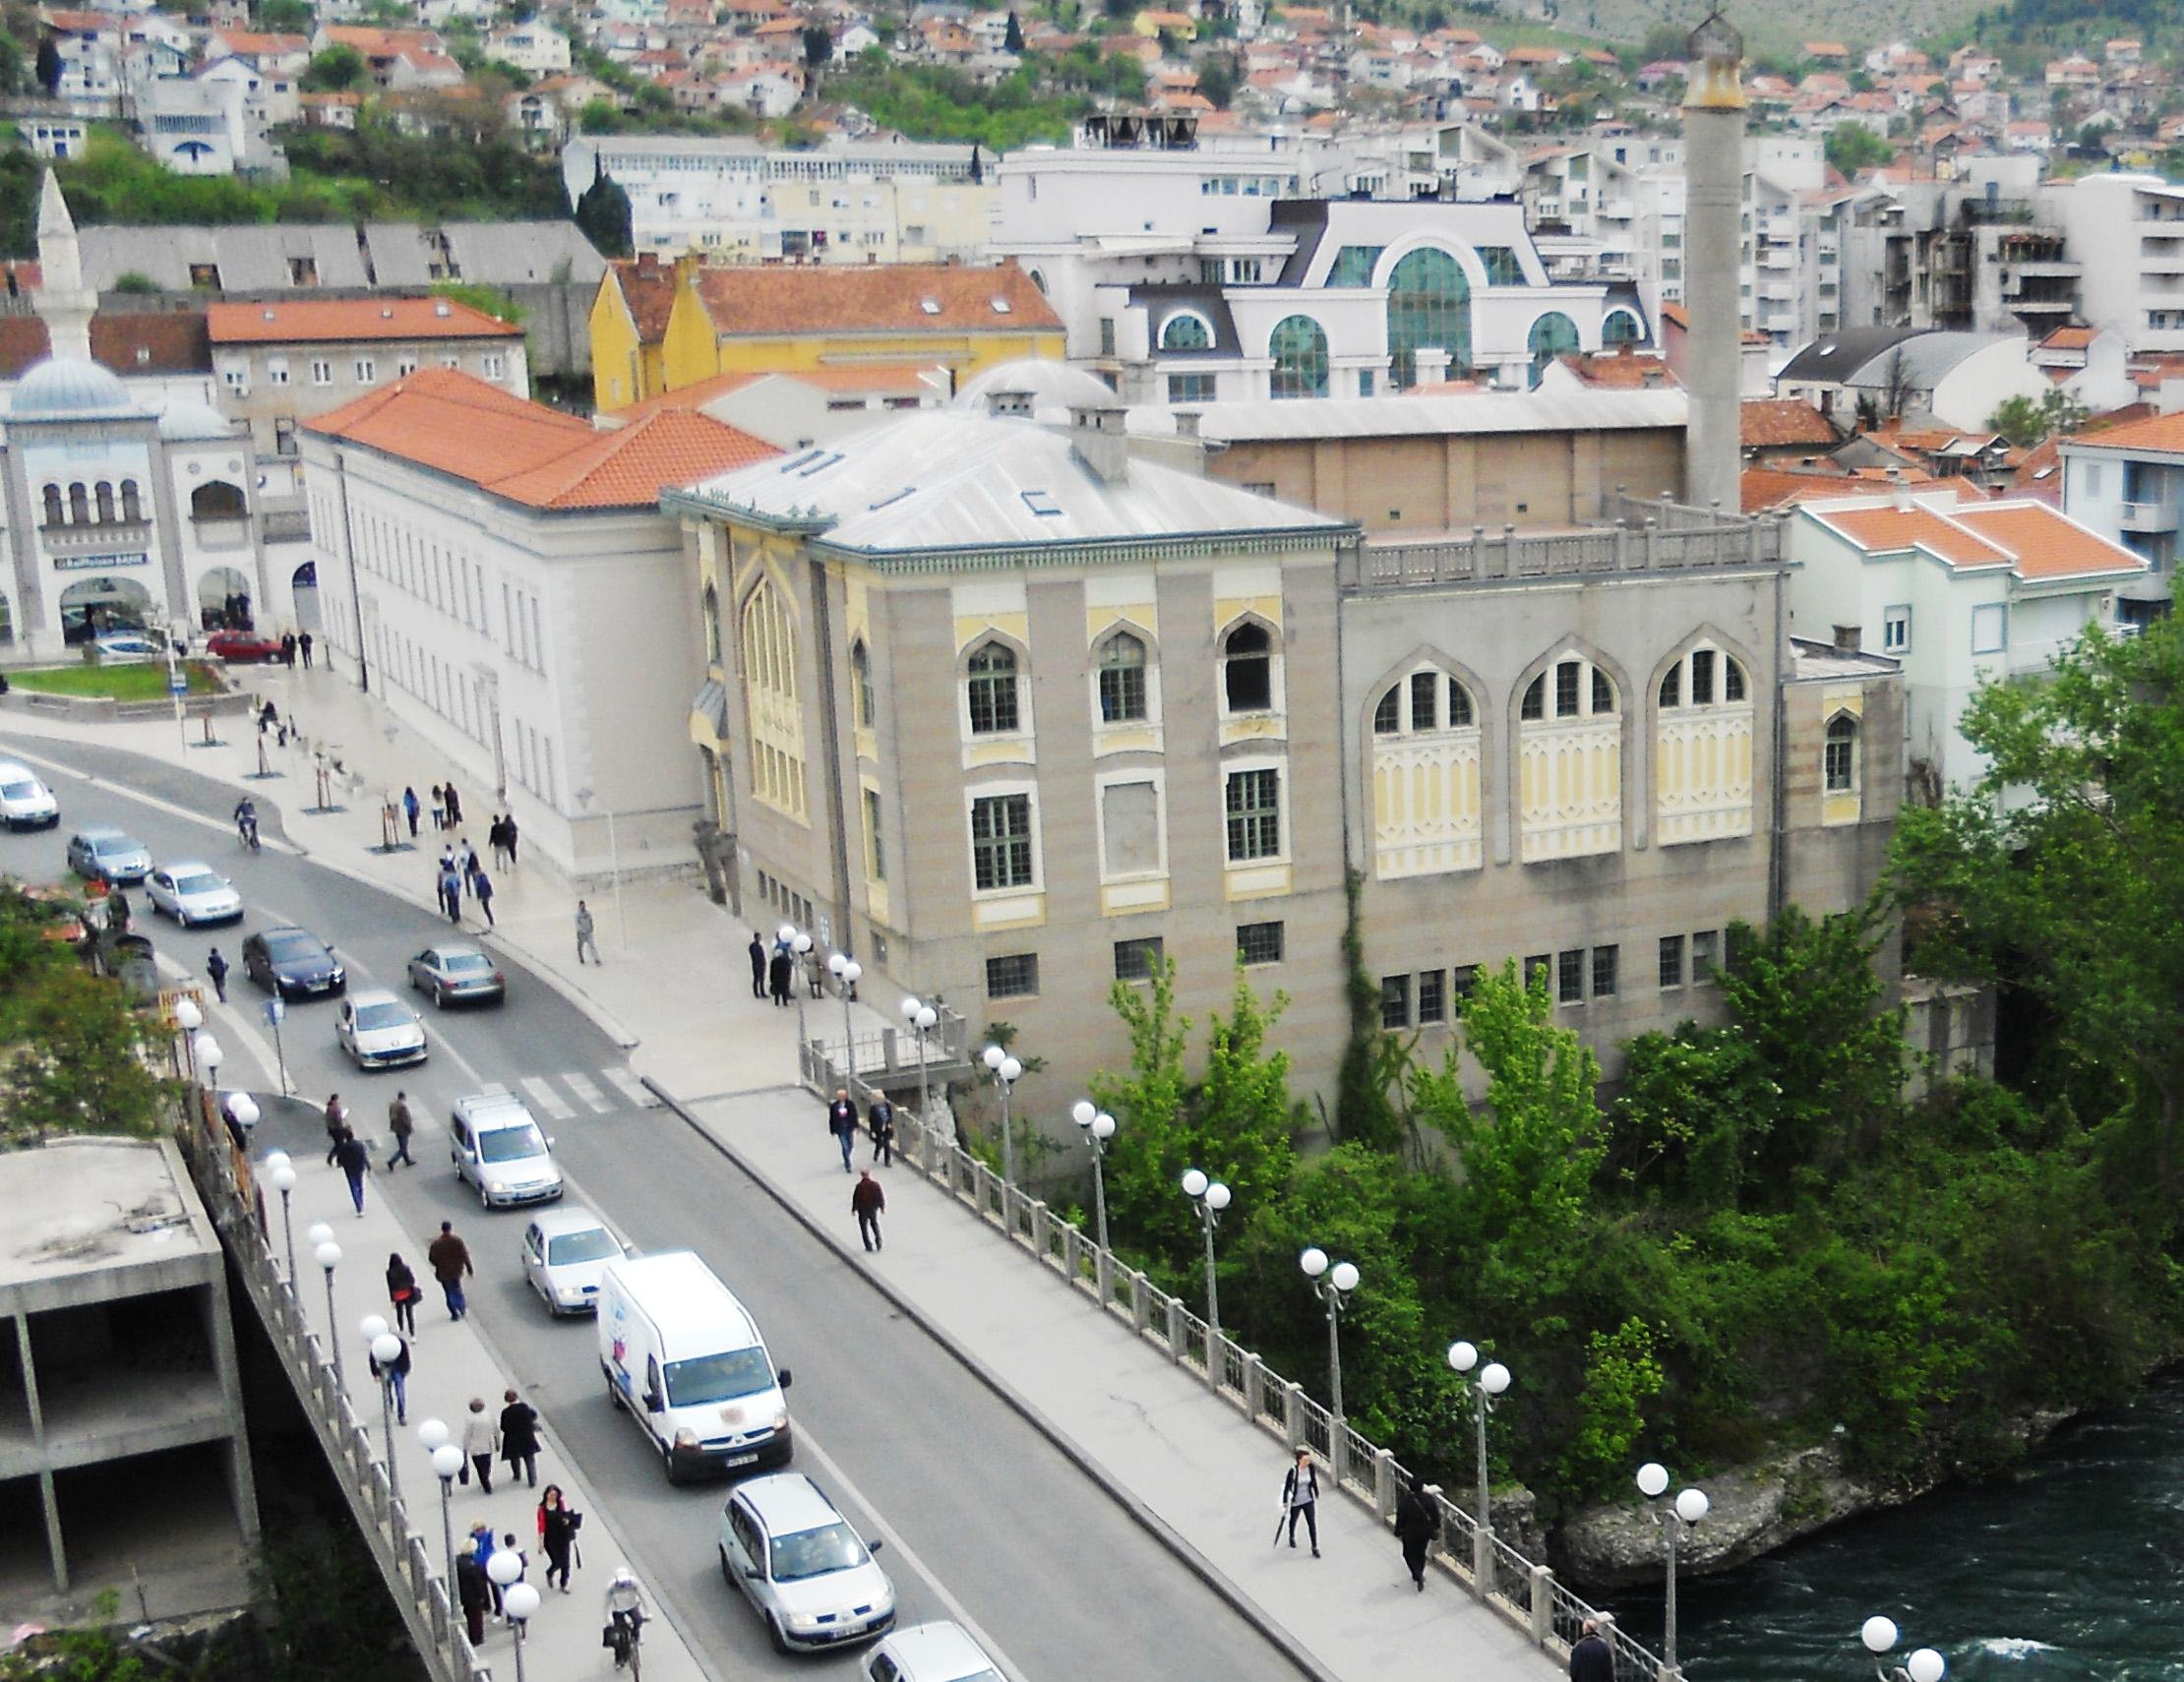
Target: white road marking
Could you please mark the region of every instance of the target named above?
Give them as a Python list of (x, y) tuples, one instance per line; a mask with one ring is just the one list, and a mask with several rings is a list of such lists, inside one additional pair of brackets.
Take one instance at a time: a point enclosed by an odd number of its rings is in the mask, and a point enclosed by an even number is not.
[(576, 1095), (578, 1100), (596, 1113), (612, 1113), (617, 1107), (605, 1098), (598, 1087), (582, 1072), (567, 1072), (558, 1077)]
[(642, 1109), (659, 1107), (660, 1100), (643, 1085), (631, 1069), (624, 1065), (617, 1065), (600, 1071), (622, 1093), (632, 1106)]
[(483, 1082), (479, 1089), (482, 1095), (491, 1096), (506, 1095), (510, 1090), (505, 1083), (495, 1082)]
[(545, 1111), (550, 1118), (558, 1121), (573, 1118), (576, 1112), (542, 1076), (520, 1077), (520, 1084), (538, 1106)]

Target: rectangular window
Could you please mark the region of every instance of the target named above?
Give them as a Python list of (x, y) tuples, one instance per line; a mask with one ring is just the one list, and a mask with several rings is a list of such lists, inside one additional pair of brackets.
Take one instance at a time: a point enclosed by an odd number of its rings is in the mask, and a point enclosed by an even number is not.
[(1246, 965), (1262, 965), (1282, 962), (1284, 955), (1284, 924), (1278, 921), (1238, 926), (1237, 934), (1237, 948), (1240, 961)]
[(1258, 258), (1238, 258), (1230, 261), (1230, 278), (1232, 283), (1244, 284), (1257, 284), (1261, 279), (1261, 264)]
[(2079, 466), (2078, 471), (2083, 482), (2082, 488), (2087, 497), (2098, 497), (2101, 493), (2102, 472), (2100, 463), (2095, 462), (2085, 462)]
[(1582, 1002), (1584, 998), (1585, 955), (1583, 948), (1563, 950), (1557, 954), (1557, 1002), (1564, 1004)]
[(483, 374), (486, 379), (496, 381), (505, 380), (507, 373), (506, 355), (495, 353), (486, 355), (482, 360)]
[(1130, 983), (1149, 980), (1161, 964), (1164, 950), (1162, 937), (1155, 936), (1117, 941), (1114, 945), (1114, 964), (1116, 980)]
[(1472, 995), (1476, 988), (1479, 969), (1477, 965), (1456, 966), (1450, 973), (1450, 992), (1460, 1012), (1463, 1001)]
[(980, 892), (1035, 886), (1031, 821), (1031, 801), (1028, 793), (978, 798), (973, 802), (971, 814), (975, 886)]
[(229, 390), (238, 395), (246, 395), (248, 390), (248, 370), (244, 367), (229, 367), (223, 371), (224, 382)]
[(1591, 984), (1592, 993), (1595, 998), (1613, 997), (1617, 991), (1619, 947), (1608, 945), (1592, 948)]
[(284, 356), (274, 356), (266, 362), (266, 384), (270, 386), (285, 386), (288, 382), (288, 359)]
[(1555, 717), (1562, 718), (1577, 716), (1579, 711), (1579, 690), (1581, 667), (1577, 661), (1564, 661), (1557, 665), (1555, 675)]
[(1526, 984), (1528, 989), (1538, 981), (1547, 976), (1551, 966), (1551, 960), (1548, 954), (1529, 955), (1525, 960), (1523, 971)]
[(1100, 355), (1107, 357), (1116, 356), (1116, 324), (1114, 319), (1102, 317), (1099, 322), (1099, 333)]
[(1279, 771), (1272, 767), (1229, 773), (1226, 788), (1227, 856), (1233, 863), (1280, 856)]
[(1719, 936), (1716, 931), (1703, 931), (1691, 934), (1691, 979), (1695, 985), (1705, 985), (1713, 980), (1712, 972), (1717, 962), (1719, 950)]
[(867, 875), (873, 881), (885, 881), (885, 866), (881, 835), (880, 818), (881, 805), (879, 791), (865, 790), (864, 795), (864, 809), (867, 848)]
[(333, 383), (333, 374), (332, 363), (328, 360), (314, 359), (310, 365), (313, 386), (326, 387)]
[(2008, 642), (2008, 610), (2005, 604), (1986, 604), (1973, 607), (1972, 615), (1972, 653), (1986, 654), (2004, 652)]
[(368, 385), (376, 382), (376, 362), (370, 358), (358, 358), (355, 363), (355, 378), (358, 383)]
[(1446, 1016), (1445, 977), (1442, 971), (1421, 972), (1416, 979), (1417, 1020), (1420, 1026), (1444, 1022)]
[(417, 358), (412, 354), (404, 354), (397, 359), (397, 377), (405, 378), (417, 372), (418, 366)]
[(987, 997), (994, 999), (1036, 995), (1039, 991), (1038, 954), (1027, 953), (992, 957), (986, 960)]
[(1358, 394), (1362, 397), (1370, 397), (1376, 394), (1376, 376), (1373, 370), (1366, 369), (1358, 371)]
[(1884, 607), (1882, 643), (1884, 652), (1892, 655), (1908, 652), (1911, 646), (1911, 609), (1909, 603)]
[(1399, 1029), (1411, 1026), (1411, 978), (1408, 974), (1383, 977), (1381, 987), (1380, 1018), (1383, 1029)]
[(1663, 991), (1680, 989), (1684, 984), (1684, 937), (1677, 934), (1661, 937), (1658, 944), (1658, 984)]
[(1168, 399), (1171, 403), (1207, 402), (1215, 400), (1216, 389), (1216, 377), (1210, 373), (1168, 376)]

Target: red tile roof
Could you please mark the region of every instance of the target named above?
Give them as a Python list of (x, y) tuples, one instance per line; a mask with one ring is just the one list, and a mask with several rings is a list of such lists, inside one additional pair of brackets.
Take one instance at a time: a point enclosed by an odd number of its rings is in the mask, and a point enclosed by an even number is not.
[(212, 341), (218, 344), (321, 342), (383, 339), (511, 338), (522, 336), (522, 330), (455, 299), (411, 298), (283, 300), (275, 303), (217, 303), (208, 306)]
[[(134, 314), (102, 313), (94, 317), (89, 330), (92, 359), (118, 376), (131, 377), (174, 373), (210, 373), (212, 364), (203, 312)], [(51, 354), (47, 324), (34, 315), (0, 316), (0, 379), (15, 379)]]
[(1808, 402), (1793, 398), (1747, 400), (1740, 403), (1740, 445), (1746, 449), (1774, 449), (1809, 446), (1832, 450), (1841, 440), (1841, 433), (1828, 418)]
[(771, 457), (780, 451), (763, 441), (691, 411), (664, 411), (618, 430), (598, 431), (572, 415), (515, 397), (495, 386), (456, 371), (433, 369), (406, 377), (304, 424), (307, 431), (342, 439), (475, 485), (489, 494), (535, 509), (562, 511), (647, 507), (664, 487), (694, 481)]
[(816, 369), (748, 370), (723, 374), (610, 411), (617, 420), (630, 423), (665, 409), (693, 410), (760, 380), (777, 378), (843, 394), (945, 396), (950, 387), (946, 368), (941, 364), (874, 363)]
[(2184, 453), (2184, 412), (2152, 416), (2080, 434), (2071, 441), (2123, 450), (2134, 449), (2164, 453)]
[(643, 344), (657, 344), (664, 338), (675, 295), (677, 276), (674, 264), (642, 259), (613, 261), (609, 269)]
[(2022, 580), (2040, 581), (2117, 572), (2144, 572), (2148, 565), (2145, 559), (2086, 528), (2042, 502), (1961, 502), (1952, 509), (1916, 500), (1909, 509), (1891, 506), (1857, 509), (1819, 507), (1809, 511), (1871, 555), (1922, 549), (1958, 569), (2006, 568)]
[(996, 267), (890, 265), (854, 268), (716, 266), (699, 269), (694, 285), (720, 336), (776, 336), (795, 333), (934, 333), (1061, 331), (1062, 324), (1043, 294), (1013, 261)]
[(14, 380), (50, 354), (50, 342), (45, 323), (34, 315), (0, 315), (0, 379)]

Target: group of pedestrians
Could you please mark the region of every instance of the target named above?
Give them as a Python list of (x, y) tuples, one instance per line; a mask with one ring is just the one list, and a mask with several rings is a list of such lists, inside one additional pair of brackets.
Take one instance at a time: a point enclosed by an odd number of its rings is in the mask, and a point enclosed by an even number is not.
[[(796, 953), (788, 940), (777, 937), (770, 950), (761, 936), (754, 930), (748, 951), (751, 967), (754, 997), (770, 999), (775, 1006), (786, 1008), (793, 1004), (798, 966)], [(816, 948), (806, 954), (805, 977), (811, 997), (818, 998), (824, 996), (824, 967)]]
[(883, 1093), (876, 1093), (861, 1126), (870, 1137), (872, 1153), (868, 1166), (860, 1171), (853, 1169), (853, 1152), (861, 1127), (857, 1109), (846, 1088), (838, 1087), (826, 1110), (826, 1127), (839, 1149), (844, 1173), (858, 1172), (850, 1204), (865, 1251), (872, 1252), (884, 1248), (880, 1222), (886, 1205), (883, 1187), (872, 1172), (874, 1166), (891, 1166), (895, 1123), (893, 1106)]
[(496, 926), (492, 907), (495, 890), (490, 874), (467, 838), (463, 837), (453, 845), (444, 845), (436, 870), (437, 891), (440, 908), (453, 923), (459, 925), (462, 919), (462, 904), (465, 894), (474, 900), (489, 929)]

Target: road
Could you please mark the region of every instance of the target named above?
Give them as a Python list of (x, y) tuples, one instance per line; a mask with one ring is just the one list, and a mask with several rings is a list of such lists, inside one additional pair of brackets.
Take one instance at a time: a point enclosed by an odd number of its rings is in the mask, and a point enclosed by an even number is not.
[[(518, 1213), (485, 1214), (449, 1170), (439, 1131), (454, 1098), (494, 1081), (525, 1094), (555, 1145), (573, 1189), (644, 1250), (695, 1248), (757, 1312), (779, 1363), (792, 1369), (799, 1461), (869, 1534), (883, 1536), (905, 1622), (956, 1615), (984, 1634), (1019, 1682), (1114, 1676), (1255, 1682), (1295, 1672), (1294, 1664), (977, 1379), (669, 1111), (632, 1103), (624, 1053), (576, 1008), (519, 965), (504, 960), (512, 996), (505, 1009), (425, 1013), (435, 1054), (419, 1069), (359, 1075), (334, 1048), (331, 1003), (291, 1004), (281, 1034), (294, 1088), (317, 1104), (338, 1091), (368, 1130), (384, 1131), (385, 1103), (399, 1085), (420, 1111), (419, 1169), (376, 1181), (421, 1249), (442, 1219), (454, 1220), (479, 1262), (472, 1316), (514, 1382), (540, 1408), (567, 1454), (608, 1505), (640, 1575), (719, 1674), (848, 1673), (852, 1659), (775, 1656), (746, 1604), (720, 1581), (714, 1538), (722, 1485), (670, 1488), (644, 1439), (605, 1398), (590, 1322), (550, 1322), (517, 1270)], [(133, 755), (69, 746), (60, 756), (98, 780), (52, 779), (64, 812), (60, 830), (0, 837), (0, 871), (34, 880), (63, 876), (65, 840), (75, 823), (117, 822), (163, 859), (198, 856), (232, 877), (249, 907), (243, 926), (181, 933), (135, 893), (136, 927), (193, 974), (213, 942), (232, 960), (248, 931), (295, 921), (327, 937), (348, 966), (351, 986), (402, 986), (404, 959), (448, 928), (424, 909), (274, 847), (249, 858), (224, 820), (233, 799), (220, 784)], [(780, 1094), (782, 1126), (809, 1129), (816, 1149), (828, 1149), (816, 1106), (804, 1093)], [(235, 1086), (250, 1048), (230, 1022), (217, 1022), (229, 1058), (220, 1084)], [(324, 1140), (266, 1138), (317, 1172)], [(0, 737), (0, 747), (50, 763), (46, 745)], [(255, 1015), (258, 994), (235, 973), (229, 994)], [(280, 833), (271, 801), (260, 799), (268, 838)], [(430, 859), (417, 854), (421, 894)]]

